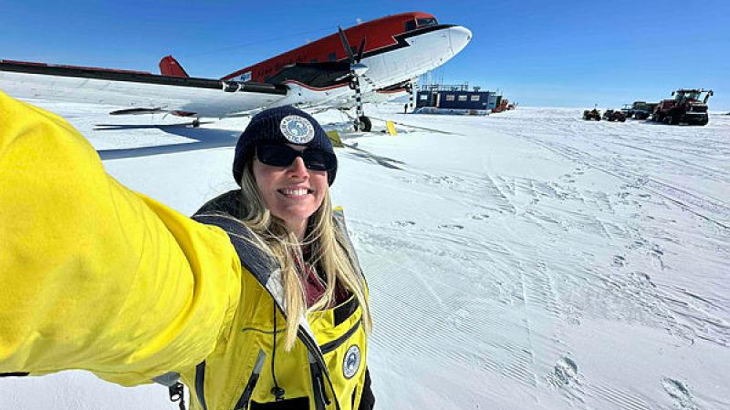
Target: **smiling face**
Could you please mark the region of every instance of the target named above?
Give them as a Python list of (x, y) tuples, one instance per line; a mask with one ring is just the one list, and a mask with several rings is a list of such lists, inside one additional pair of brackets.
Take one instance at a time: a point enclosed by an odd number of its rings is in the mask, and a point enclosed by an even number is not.
[[(261, 163), (258, 159), (254, 159), (253, 166), (253, 173), (257, 186), (266, 206), (273, 215), (284, 221), (286, 225), (301, 241), (303, 239), (309, 217), (315, 213), (321, 205), (328, 186), (327, 171), (315, 171), (307, 169), (301, 157), (296, 157), (294, 161), (288, 166), (283, 167), (271, 166)], [(289, 144), (290, 147), (299, 151), (303, 151), (304, 147)]]

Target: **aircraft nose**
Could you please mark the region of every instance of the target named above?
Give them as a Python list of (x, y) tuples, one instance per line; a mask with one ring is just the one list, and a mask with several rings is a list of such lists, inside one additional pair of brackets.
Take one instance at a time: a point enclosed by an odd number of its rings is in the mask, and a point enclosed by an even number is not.
[(464, 27), (460, 26), (449, 27), (449, 35), (451, 47), (454, 54), (459, 53), (471, 40), (472, 36), (472, 32), (468, 29)]

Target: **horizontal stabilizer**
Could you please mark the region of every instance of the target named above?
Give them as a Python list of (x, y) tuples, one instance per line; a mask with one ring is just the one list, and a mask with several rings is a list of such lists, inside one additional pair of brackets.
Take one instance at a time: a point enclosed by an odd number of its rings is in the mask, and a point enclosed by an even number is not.
[(176, 59), (170, 55), (162, 58), (159, 64), (161, 74), (165, 76), (179, 77), (188, 78), (189, 76)]
[(198, 113), (193, 112), (178, 110), (170, 110), (159, 108), (132, 108), (128, 109), (124, 109), (113, 111), (108, 114), (113, 115), (138, 115), (151, 114), (166, 113), (182, 117), (189, 117), (196, 116)]
[(108, 114), (112, 115), (133, 115), (152, 114), (164, 112), (161, 108), (132, 108), (130, 109), (124, 109), (113, 111)]

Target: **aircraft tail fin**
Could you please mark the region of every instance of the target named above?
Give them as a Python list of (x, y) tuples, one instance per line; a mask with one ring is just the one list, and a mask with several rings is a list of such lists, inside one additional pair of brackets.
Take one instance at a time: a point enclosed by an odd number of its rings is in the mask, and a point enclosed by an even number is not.
[(165, 76), (181, 77), (185, 78), (190, 77), (175, 58), (170, 55), (163, 58), (162, 58), (159, 64), (161, 74)]

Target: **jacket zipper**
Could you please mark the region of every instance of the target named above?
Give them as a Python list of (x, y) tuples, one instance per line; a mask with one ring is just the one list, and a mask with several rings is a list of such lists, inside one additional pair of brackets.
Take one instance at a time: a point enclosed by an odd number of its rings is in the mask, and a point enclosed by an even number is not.
[[(320, 349), (315, 340), (310, 337), (301, 325), (298, 330), (298, 336), (299, 338), (308, 350), (317, 366), (318, 366), (322, 375), (324, 375), (325, 379), (330, 387), (331, 391), (334, 392), (334, 387), (329, 374), (326, 363)], [(335, 393), (334, 398), (335, 410), (340, 410), (339, 402)]]
[(253, 371), (234, 409), (237, 410), (244, 410), (248, 409), (249, 402), (251, 398), (254, 389), (258, 381), (261, 372), (263, 367), (264, 361), (266, 356), (263, 350), (260, 350), (257, 357), (254, 367)]

